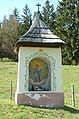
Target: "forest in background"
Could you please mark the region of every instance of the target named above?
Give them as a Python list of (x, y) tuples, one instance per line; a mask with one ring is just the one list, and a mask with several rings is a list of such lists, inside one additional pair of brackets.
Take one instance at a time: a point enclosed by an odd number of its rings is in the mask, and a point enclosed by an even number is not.
[[(63, 64), (74, 65), (78, 65), (79, 63), (79, 0), (63, 0), (60, 2), (59, 2), (57, 7), (55, 11), (53, 4), (50, 3), (49, 0), (46, 0), (45, 5), (43, 7), (42, 11), (41, 11), (44, 22), (46, 23), (53, 33), (59, 37), (60, 37), (60, 39), (66, 42), (66, 45), (64, 49), (62, 49), (62, 60)], [(10, 13), (8, 20), (5, 15), (3, 19), (3, 20), (0, 24), (0, 59), (3, 60), (3, 58), (8, 58), (12, 61), (17, 61), (17, 55), (14, 51), (14, 47), (16, 42), (23, 34), (27, 32), (30, 27), (35, 16), (36, 12), (32, 15), (30, 9), (27, 4), (26, 4), (24, 8), (23, 9), (23, 16), (22, 14), (20, 18), (19, 11), (16, 7), (13, 11), (11, 15)], [(33, 19), (32, 17), (33, 15)]]

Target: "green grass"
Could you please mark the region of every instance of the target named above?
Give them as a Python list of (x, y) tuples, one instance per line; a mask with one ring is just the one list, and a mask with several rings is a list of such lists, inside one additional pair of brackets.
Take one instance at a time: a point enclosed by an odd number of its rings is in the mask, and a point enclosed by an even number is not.
[(75, 88), (75, 98), (76, 106), (79, 110), (79, 66), (63, 66), (62, 70), (63, 72), (63, 87), (65, 95), (65, 104), (69, 106), (71, 105), (71, 85), (74, 84)]
[[(65, 96), (65, 107), (61, 109), (52, 109), (36, 108), (28, 106), (16, 105), (14, 99), (15, 92), (16, 90), (17, 74), (17, 63), (11, 62), (0, 62), (0, 119), (71, 119), (69, 118), (75, 119), (79, 119), (79, 66), (64, 66), (62, 67), (63, 75), (63, 88)], [(71, 102), (71, 84), (74, 84), (75, 86), (75, 100), (76, 106), (74, 107), (72, 107)], [(10, 97), (10, 80), (12, 80), (13, 84), (13, 99), (11, 102)]]
[(15, 62), (16, 63), (12, 62), (0, 62), (0, 92), (1, 96), (0, 94), (0, 99), (3, 98), (1, 99), (9, 98), (10, 94), (9, 92), (10, 88), (10, 82), (12, 79), (13, 87), (13, 97), (14, 99), (14, 94), (16, 89), (17, 75), (17, 63)]

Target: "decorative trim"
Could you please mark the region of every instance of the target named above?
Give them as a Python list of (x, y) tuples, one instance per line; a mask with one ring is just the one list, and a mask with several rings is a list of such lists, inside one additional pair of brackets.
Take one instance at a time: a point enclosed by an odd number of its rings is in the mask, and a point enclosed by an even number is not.
[(45, 57), (49, 59), (51, 64), (51, 80), (52, 78), (51, 83), (51, 91), (56, 91), (56, 76), (55, 72), (56, 68), (55, 63), (56, 65), (56, 60), (51, 56), (47, 55), (49, 54), (45, 52), (34, 52), (34, 53), (29, 56), (30, 57), (26, 56), (25, 59), (25, 82), (24, 87), (27, 92), (28, 90), (28, 85), (29, 73), (29, 69), (28, 71), (29, 67), (29, 64), (31, 60), (37, 57)]

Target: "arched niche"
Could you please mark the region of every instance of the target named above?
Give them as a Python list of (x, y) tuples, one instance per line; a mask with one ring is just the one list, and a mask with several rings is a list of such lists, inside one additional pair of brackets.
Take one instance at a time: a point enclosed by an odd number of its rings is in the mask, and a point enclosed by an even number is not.
[(50, 75), (51, 71), (50, 66), (50, 62), (47, 58), (43, 57), (36, 57), (32, 59), (29, 64), (29, 81), (28, 90), (31, 91), (50, 91), (51, 89), (51, 79)]

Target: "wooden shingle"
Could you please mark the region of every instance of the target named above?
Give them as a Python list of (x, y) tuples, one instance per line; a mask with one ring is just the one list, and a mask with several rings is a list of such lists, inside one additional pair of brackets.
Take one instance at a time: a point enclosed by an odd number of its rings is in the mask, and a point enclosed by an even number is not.
[(27, 33), (26, 33), (22, 36), (21, 36), (20, 40), (17, 41), (15, 47), (16, 52), (20, 51), (19, 50), (19, 47), (23, 47), (27, 46), (29, 47), (33, 46), (31, 47), (37, 47), (35, 46), (40, 47), (61, 47), (66, 43), (64, 41), (60, 40), (60, 38), (53, 34), (52, 33), (45, 23), (44, 22), (42, 18), (41, 13), (38, 11), (35, 19), (33, 24), (31, 26)]

